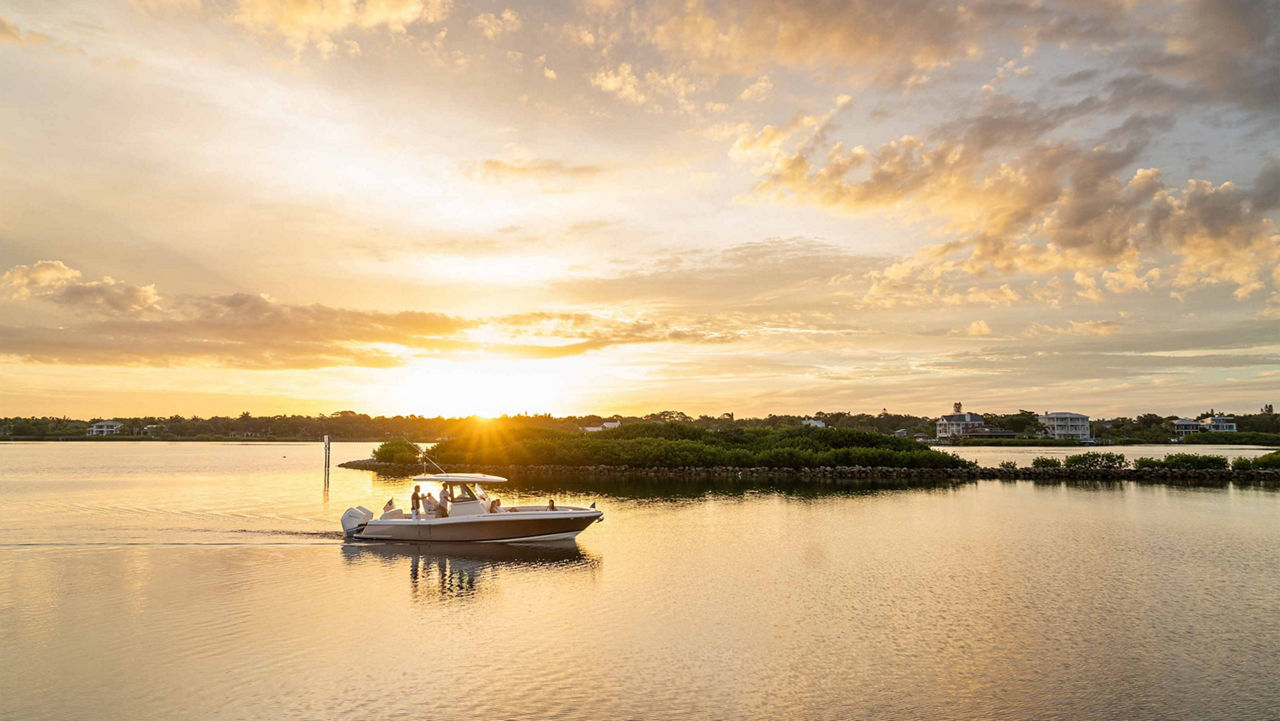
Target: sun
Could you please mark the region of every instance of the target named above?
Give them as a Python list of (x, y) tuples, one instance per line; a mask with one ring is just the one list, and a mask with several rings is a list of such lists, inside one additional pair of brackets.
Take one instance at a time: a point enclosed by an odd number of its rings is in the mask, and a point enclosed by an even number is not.
[(566, 407), (567, 396), (577, 394), (587, 373), (582, 358), (534, 359), (478, 358), (474, 359), (438, 359), (422, 360), (389, 372), (389, 376), (371, 394), (372, 405), (387, 408), (390, 413), (461, 417), (470, 416), (493, 417), (526, 413), (562, 413)]

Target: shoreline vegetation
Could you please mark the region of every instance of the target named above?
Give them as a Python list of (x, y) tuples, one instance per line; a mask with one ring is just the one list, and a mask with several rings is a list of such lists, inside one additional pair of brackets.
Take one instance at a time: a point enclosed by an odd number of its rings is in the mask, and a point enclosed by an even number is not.
[[(639, 416), (611, 415), (553, 416), (546, 414), (505, 416), (490, 419), (477, 417), (375, 416), (349, 411), (313, 416), (288, 415), (256, 416), (246, 412), (236, 417), (158, 416), (78, 420), (64, 417), (0, 417), (0, 440), (39, 441), (245, 441), (314, 442), (327, 435), (334, 441), (376, 442), (399, 438), (433, 441), (501, 429), (512, 433), (531, 428), (577, 434), (591, 428), (671, 423), (711, 432), (791, 429), (811, 425), (912, 439), (921, 438), (941, 446), (1079, 446), (1077, 441), (1042, 438), (1044, 428), (1030, 410), (1007, 414), (981, 413), (987, 425), (1017, 434), (1017, 438), (967, 438), (945, 445), (933, 439), (937, 418), (889, 413), (816, 412), (809, 416), (771, 414), (764, 417), (738, 418), (731, 414), (691, 416), (679, 411), (670, 410)], [(1099, 445), (1169, 444), (1173, 439), (1172, 417), (1148, 413), (1132, 418), (1095, 419), (1092, 424), (1093, 440)], [(1194, 433), (1179, 440), (1185, 444), (1272, 445), (1280, 448), (1280, 417), (1267, 406), (1258, 414), (1235, 414), (1237, 433)], [(88, 436), (91, 423), (108, 420), (119, 424), (116, 434)]]
[(430, 453), (437, 463), (473, 465), (517, 465), (667, 467), (800, 467), (863, 466), (906, 468), (968, 468), (974, 463), (907, 438), (845, 428), (734, 428), (716, 431), (679, 423), (638, 423), (585, 434), (534, 428), (482, 431), (438, 442)]
[[(1094, 451), (1060, 458), (1038, 457), (1022, 469), (1011, 461), (991, 469), (906, 439), (856, 431), (806, 428), (716, 433), (677, 424), (639, 424), (582, 436), (535, 429), (515, 434), (503, 432), (468, 436), (441, 442), (430, 451), (430, 459), (446, 470), (499, 474), (530, 488), (558, 481), (624, 481), (630, 479), (679, 479), (758, 483), (823, 484), (865, 489), (931, 487), (987, 480), (1028, 480), (1038, 483), (1110, 483), (1127, 481), (1222, 488), (1229, 484), (1280, 488), (1280, 450), (1255, 459), (1238, 459), (1231, 464), (1222, 456), (1181, 453), (1163, 459), (1139, 458), (1131, 463), (1121, 454)], [(399, 439), (382, 444), (372, 458), (339, 463), (339, 467), (374, 471), (385, 476), (411, 476), (426, 471), (428, 460), (416, 444)]]
[[(1227, 470), (1046, 468), (1024, 467), (1011, 469), (998, 467), (940, 468), (831, 467), (811, 468), (749, 467), (663, 467), (520, 465), (484, 465), (440, 464), (445, 471), (483, 473), (507, 477), (515, 489), (532, 490), (570, 486), (586, 491), (614, 491), (618, 484), (660, 480), (791, 487), (830, 486), (858, 490), (878, 490), (953, 487), (985, 480), (1008, 482), (1026, 481), (1041, 485), (1069, 484), (1089, 486), (1133, 482), (1142, 485), (1163, 485), (1189, 487), (1224, 488), (1228, 486), (1280, 489), (1280, 468)], [(361, 459), (337, 464), (342, 468), (370, 471), (388, 478), (409, 477), (423, 473), (422, 464), (400, 464)]]

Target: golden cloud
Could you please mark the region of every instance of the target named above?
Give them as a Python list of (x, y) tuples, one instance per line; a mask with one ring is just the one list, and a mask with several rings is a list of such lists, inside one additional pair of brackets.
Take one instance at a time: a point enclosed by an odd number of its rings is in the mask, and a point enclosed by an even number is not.
[(0, 43), (27, 44), (41, 44), (51, 42), (49, 36), (36, 32), (29, 32), (24, 36), (16, 24), (0, 16)]
[(381, 29), (402, 33), (414, 22), (436, 23), (445, 20), (451, 9), (453, 0), (241, 0), (232, 16), (234, 22), (257, 33), (280, 36), (297, 51), (312, 45), (326, 55), (338, 48), (333, 36), (352, 29), (368, 30)]
[(505, 9), (498, 14), (488, 12), (479, 14), (470, 21), (470, 25), (480, 30), (487, 39), (494, 40), (504, 34), (518, 31), (522, 25), (522, 20), (516, 11), (509, 9)]
[(134, 286), (109, 279), (82, 281), (80, 272), (56, 260), (11, 267), (0, 279), (10, 301), (45, 300), (82, 310), (88, 308), (100, 311), (104, 319), (54, 327), (0, 326), (0, 354), (33, 362), (81, 365), (212, 365), (247, 368), (393, 367), (427, 354), (487, 353), (528, 358), (564, 357), (623, 344), (666, 342), (719, 343), (734, 338), (713, 319), (677, 325), (648, 319), (564, 313), (532, 313), (475, 319), (421, 311), (382, 312), (282, 303), (260, 295), (241, 294), (183, 297), (161, 309), (154, 286)]
[(607, 170), (601, 165), (575, 165), (556, 160), (544, 159), (516, 160), (510, 161), (495, 159), (488, 159), (480, 162), (468, 164), (464, 167), (470, 176), (493, 182), (500, 182), (508, 180), (531, 179), (583, 179), (597, 176)]
[(77, 308), (112, 313), (137, 313), (160, 310), (159, 302), (160, 298), (153, 285), (139, 286), (117, 281), (109, 276), (97, 281), (82, 281), (80, 272), (56, 260), (14, 266), (0, 276), (0, 288), (6, 291), (10, 300), (23, 300), (34, 297)]
[(1280, 203), (1280, 160), (1267, 161), (1250, 187), (1191, 179), (1180, 188), (1167, 186), (1157, 169), (1139, 169), (1126, 181), (1118, 173), (1134, 162), (1145, 145), (1149, 123), (1129, 123), (1116, 132), (1130, 136), (1122, 146), (1034, 142), (1034, 137), (1057, 122), (1031, 122), (1036, 114), (1019, 107), (1017, 125), (1035, 124), (1029, 144), (1014, 144), (1015, 154), (1003, 153), (1004, 147), (976, 141), (992, 123), (1008, 124), (1009, 118), (978, 117), (965, 126), (949, 126), (954, 135), (932, 142), (908, 135), (869, 151), (828, 139), (830, 117), (803, 136), (768, 140), (774, 150), (754, 191), (754, 196), (810, 205), (850, 215), (885, 208), (943, 222), (952, 239), (926, 248), (876, 274), (871, 296), (891, 304), (900, 300), (909, 303), (931, 295), (928, 284), (988, 273), (1075, 274), (1081, 298), (1095, 300), (1102, 296), (1091, 273), (1102, 272), (1107, 290), (1140, 290), (1162, 281), (1176, 288), (1230, 282), (1245, 296), (1271, 283), (1267, 273), (1280, 262), (1280, 237), (1270, 214)]
[(764, 0), (710, 5), (701, 0), (656, 3), (644, 17), (643, 30), (647, 40), (666, 52), (685, 58), (707, 70), (749, 75), (773, 65), (802, 68), (847, 69), (872, 68), (868, 81), (920, 83), (934, 69), (981, 53), (982, 19), (963, 5), (947, 0), (915, 0), (893, 3), (857, 0), (787, 3)]

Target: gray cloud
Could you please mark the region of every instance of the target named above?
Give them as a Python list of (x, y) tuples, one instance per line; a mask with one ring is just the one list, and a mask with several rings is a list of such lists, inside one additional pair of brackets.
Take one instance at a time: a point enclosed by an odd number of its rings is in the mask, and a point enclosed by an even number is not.
[(1133, 62), (1155, 82), (1144, 83), (1133, 79), (1130, 83), (1152, 97), (1165, 96), (1169, 102), (1192, 101), (1229, 103), (1244, 109), (1273, 113), (1280, 109), (1280, 6), (1269, 0), (1196, 0), (1181, 5), (1161, 48), (1137, 56)]

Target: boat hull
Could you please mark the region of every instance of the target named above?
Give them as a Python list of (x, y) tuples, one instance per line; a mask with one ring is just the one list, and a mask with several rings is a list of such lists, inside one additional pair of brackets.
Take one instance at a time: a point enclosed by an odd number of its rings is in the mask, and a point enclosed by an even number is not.
[(565, 540), (573, 538), (602, 517), (602, 512), (594, 510), (568, 511), (551, 512), (501, 513), (438, 519), (405, 519), (371, 520), (351, 537), (362, 540), (433, 542), (505, 543), (518, 542)]

